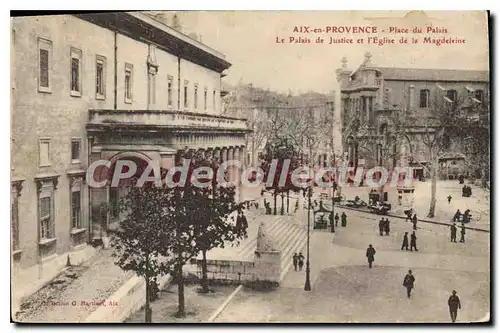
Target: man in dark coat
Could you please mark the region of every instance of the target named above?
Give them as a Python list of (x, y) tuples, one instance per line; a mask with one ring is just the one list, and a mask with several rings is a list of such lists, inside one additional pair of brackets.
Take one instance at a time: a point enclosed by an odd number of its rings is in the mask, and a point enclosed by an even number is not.
[(337, 227), (338, 226), (339, 216), (337, 212), (335, 215), (335, 227)]
[(298, 261), (299, 271), (303, 271), (302, 270), (304, 263), (304, 257), (302, 253), (300, 252), (298, 256)]
[(388, 218), (386, 218), (384, 224), (384, 230), (386, 235), (389, 235), (390, 231), (390, 220), (389, 222)]
[(457, 228), (455, 224), (453, 224), (450, 228), (451, 234), (451, 238), (450, 242), (456, 242), (457, 230)]
[(465, 227), (464, 223), (462, 223), (461, 228), (461, 235), (460, 242), (465, 243), (465, 236), (466, 230), (465, 232)]
[(449, 205), (451, 202), (451, 200), (452, 198), (450, 194), (447, 198)]
[(341, 216), (342, 223), (342, 227), (346, 227), (347, 225), (347, 216), (344, 211)]
[(383, 218), (381, 218), (379, 222), (379, 230), (380, 236), (383, 236), (383, 234), (385, 227), (385, 222)]
[(413, 230), (417, 230), (417, 220), (418, 222), (417, 216), (418, 215), (414, 214), (412, 219), (413, 225)]
[(294, 253), (293, 256), (293, 262), (294, 270), (297, 271), (298, 263), (298, 257), (297, 253)]
[(376, 253), (376, 251), (373, 247), (371, 243), (367, 249), (366, 254), (366, 255), (368, 262), (370, 270), (372, 268), (372, 264), (374, 260), (374, 257)]
[(458, 309), (461, 309), (461, 305), (459, 297), (456, 294), (458, 293), (454, 290), (453, 290), (451, 295), (448, 300), (448, 304), (450, 313), (450, 315), (453, 323), (454, 322), (456, 321)]
[(403, 239), (403, 244), (402, 242), (401, 250), (406, 249), (404, 250), (408, 251), (408, 247), (409, 243), (408, 238), (408, 232), (405, 232)]
[(414, 286), (415, 278), (412, 274), (412, 272), (410, 269), (405, 277), (403, 282), (403, 286), (405, 286), (407, 290), (407, 297), (410, 298), (411, 294), (411, 290), (412, 290)]
[(460, 220), (460, 216), (462, 215), (459, 209), (458, 209), (454, 215), (453, 220), (453, 222), (456, 222)]
[(413, 233), (411, 235), (410, 240), (411, 238), (410, 243), (410, 251), (413, 251), (414, 248), (416, 252), (417, 251), (418, 251), (416, 243), (417, 238), (414, 230)]

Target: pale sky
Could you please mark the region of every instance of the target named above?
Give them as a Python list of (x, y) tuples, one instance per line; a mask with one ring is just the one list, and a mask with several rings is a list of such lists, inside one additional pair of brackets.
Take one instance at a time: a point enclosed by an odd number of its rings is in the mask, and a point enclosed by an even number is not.
[[(380, 66), (456, 69), (488, 70), (488, 36), (487, 17), (485, 12), (458, 11), (454, 12), (415, 12), (405, 17), (408, 12), (326, 11), (255, 11), (251, 12), (225, 11), (192, 11), (178, 13), (184, 33), (195, 32), (202, 35), (203, 43), (225, 54), (227, 59), (232, 65), (225, 80), (234, 85), (240, 80), (264, 88), (285, 92), (290, 89), (295, 93), (314, 91), (325, 93), (334, 90), (339, 91), (335, 72), (341, 65), (341, 57), (347, 57), (349, 69), (355, 70), (364, 59), (364, 53), (368, 51), (372, 53), (372, 64)], [(447, 34), (406, 34), (407, 38), (416, 37), (456, 37), (465, 38), (466, 44), (449, 44), (438, 46), (429, 44), (397, 44), (380, 46), (363, 44), (328, 44), (330, 37), (348, 37), (357, 38), (369, 37), (365, 34), (352, 35), (327, 33), (313, 34), (298, 34), (292, 32), (295, 26), (323, 27), (328, 26), (364, 26), (373, 25), (385, 30), (391, 26), (411, 28), (417, 26), (424, 28), (430, 24), (437, 28), (447, 28)], [(276, 36), (287, 39), (292, 36), (308, 38), (313, 41), (318, 37), (322, 37), (326, 44), (276, 44)], [(387, 31), (377, 34), (379, 38), (388, 37), (395, 38), (397, 42), (402, 35), (389, 35)], [(173, 13), (168, 13), (169, 20)]]

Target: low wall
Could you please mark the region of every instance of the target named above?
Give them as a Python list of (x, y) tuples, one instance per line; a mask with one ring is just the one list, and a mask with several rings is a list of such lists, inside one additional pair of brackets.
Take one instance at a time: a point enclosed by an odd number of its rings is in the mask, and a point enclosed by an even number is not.
[[(86, 323), (121, 323), (145, 305), (146, 289), (145, 279), (142, 277), (134, 276), (127, 281), (124, 285), (104, 302), (107, 306), (102, 306), (88, 316), (85, 320)], [(158, 278), (159, 289), (164, 289), (171, 280), (173, 278), (169, 275)]]
[[(281, 267), (281, 255), (280, 251), (267, 251), (255, 255), (254, 261), (212, 260), (207, 260), (207, 271), (208, 279), (212, 281), (223, 282), (233, 282), (238, 284), (247, 282), (266, 281), (280, 283)], [(202, 270), (201, 266), (202, 260), (196, 260), (197, 266), (197, 272), (198, 278), (201, 278)]]

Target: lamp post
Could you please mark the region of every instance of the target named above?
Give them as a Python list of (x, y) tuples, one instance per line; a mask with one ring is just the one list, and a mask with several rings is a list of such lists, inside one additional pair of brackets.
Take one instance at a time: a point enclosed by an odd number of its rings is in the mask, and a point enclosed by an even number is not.
[(311, 291), (310, 274), (310, 221), (310, 214), (311, 204), (312, 188), (311, 186), (308, 190), (308, 209), (307, 238), (307, 248), (306, 269), (306, 277), (304, 289), (306, 291)]

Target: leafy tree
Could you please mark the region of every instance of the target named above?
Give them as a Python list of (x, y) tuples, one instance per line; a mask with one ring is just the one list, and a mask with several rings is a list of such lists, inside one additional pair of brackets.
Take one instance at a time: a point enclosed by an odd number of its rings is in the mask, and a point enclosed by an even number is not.
[(152, 313), (150, 307), (150, 302), (154, 296), (152, 291), (158, 275), (166, 274), (170, 270), (169, 261), (162, 257), (164, 244), (172, 233), (168, 229), (169, 225), (165, 223), (164, 201), (166, 196), (163, 188), (158, 188), (147, 182), (143, 187), (130, 186), (127, 196), (120, 201), (120, 210), (124, 212), (125, 216), (117, 230), (113, 233), (111, 242), (113, 249), (113, 256), (117, 258), (116, 264), (125, 271), (132, 271), (145, 279), (146, 291), (145, 322), (151, 322)]
[[(192, 152), (188, 152), (184, 157), (190, 159), (190, 163), (188, 179), (191, 179), (193, 170), (204, 167), (207, 170), (211, 170), (212, 176), (204, 172), (199, 174), (198, 182), (204, 186), (197, 186), (192, 182), (188, 182), (186, 189), (191, 195), (190, 201), (191, 201), (190, 221), (194, 224), (194, 238), (197, 250), (202, 253), (202, 267), (201, 292), (205, 293), (209, 292), (208, 278), (207, 273), (207, 260), (206, 255), (208, 251), (216, 247), (223, 247), (228, 244), (238, 242), (241, 238), (246, 237), (246, 230), (248, 225), (238, 223), (242, 220), (246, 219), (243, 214), (243, 207), (245, 203), (237, 203), (235, 200), (235, 190), (234, 186), (222, 186), (218, 184), (217, 177), (218, 166), (215, 159), (210, 159), (210, 157), (198, 155)], [(230, 214), (237, 211), (238, 213), (238, 220), (234, 221)]]

